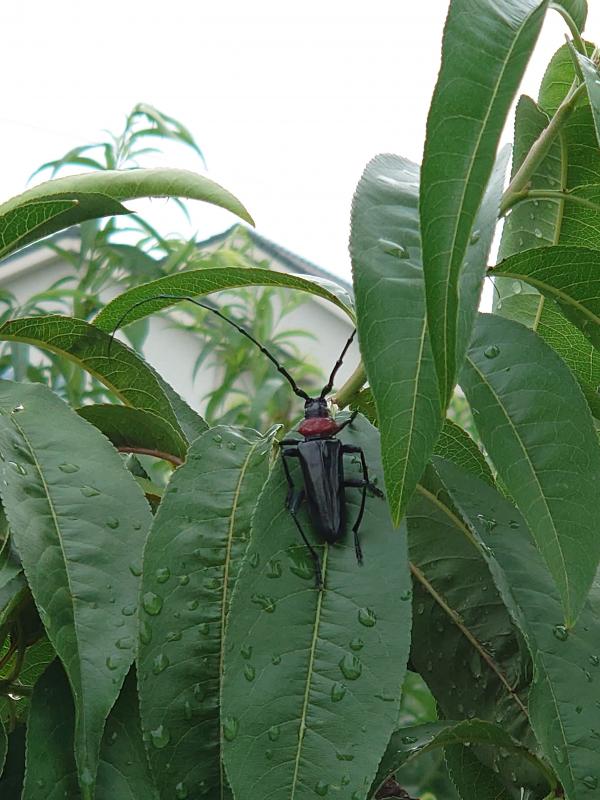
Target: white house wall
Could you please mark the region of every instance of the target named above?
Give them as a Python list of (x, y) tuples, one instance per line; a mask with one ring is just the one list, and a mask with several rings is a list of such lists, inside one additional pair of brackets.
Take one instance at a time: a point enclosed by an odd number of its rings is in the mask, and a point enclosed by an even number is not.
[[(192, 334), (173, 328), (167, 319), (154, 317), (150, 323), (149, 332), (144, 348), (144, 355), (151, 365), (197, 410), (203, 411), (203, 397), (219, 384), (219, 370), (206, 366), (202, 367), (195, 381), (192, 380), (192, 370), (200, 347)], [(329, 374), (352, 330), (351, 324), (340, 310), (319, 299), (311, 299), (286, 316), (283, 328), (301, 328), (313, 331), (318, 338), (314, 341), (307, 339), (298, 339), (297, 343), (307, 357), (319, 366), (325, 375)], [(59, 279), (73, 273), (72, 267), (46, 248), (37, 247), (25, 252), (22, 256), (8, 261), (0, 270), (0, 286), (14, 293), (22, 303), (36, 293), (46, 290)], [(338, 385), (349, 376), (358, 363), (358, 349), (355, 343), (346, 358), (339, 375)]]

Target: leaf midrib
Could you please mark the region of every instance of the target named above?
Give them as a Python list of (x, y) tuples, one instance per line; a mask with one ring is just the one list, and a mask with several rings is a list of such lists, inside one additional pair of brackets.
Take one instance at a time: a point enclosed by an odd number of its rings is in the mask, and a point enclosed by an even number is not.
[[(294, 771), (292, 779), (290, 800), (294, 800), (299, 775), (300, 759), (306, 727), (306, 719), (307, 715), (312, 677), (314, 668), (314, 664), (322, 607), (325, 592), (322, 588), (319, 592), (318, 597), (313, 634), (309, 656), (306, 685), (300, 719), (298, 734), (298, 744), (294, 766)], [(321, 568), (322, 580), (325, 581), (329, 546), (324, 544), (323, 554)]]
[[(241, 467), (240, 474), (236, 485), (229, 522), (223, 577), (223, 591), (221, 605), (221, 615), (220, 626), (221, 630), (219, 654), (219, 681), (221, 698), (220, 705), (222, 707), (222, 695), (225, 647), (224, 648), (227, 619), (228, 581), (231, 559), (231, 554), (233, 539), (234, 527), (242, 486), (249, 463), (256, 449), (263, 440), (261, 436), (251, 447)], [(223, 757), (222, 756), (224, 744), (221, 726), (219, 726), (219, 748), (220, 752), (219, 761), (220, 781), (219, 790), (220, 800), (224, 800), (225, 781)]]

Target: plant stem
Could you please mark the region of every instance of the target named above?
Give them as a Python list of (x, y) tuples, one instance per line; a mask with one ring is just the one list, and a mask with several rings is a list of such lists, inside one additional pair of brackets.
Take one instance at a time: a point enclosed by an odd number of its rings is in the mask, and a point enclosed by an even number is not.
[(525, 190), (514, 195), (511, 199), (510, 204), (503, 210), (507, 210), (524, 201), (538, 199), (542, 199), (560, 201), (569, 201), (595, 211), (600, 211), (600, 204), (594, 202), (586, 198), (575, 195), (569, 191), (532, 189), (530, 190)]
[(366, 372), (362, 360), (356, 369), (340, 389), (332, 398), (332, 402), (342, 409), (346, 407), (363, 386), (367, 380)]
[(573, 38), (574, 45), (579, 52), (584, 55), (587, 55), (585, 44), (575, 22), (571, 16), (561, 5), (551, 2), (550, 6), (562, 16)]
[(549, 123), (532, 146), (520, 167), (504, 193), (500, 206), (500, 216), (504, 215), (509, 208), (515, 203), (515, 195), (521, 195), (526, 190), (535, 171), (548, 152), (560, 129), (572, 111), (577, 101), (586, 88), (584, 84), (578, 85), (576, 80), (571, 87)]
[(173, 454), (158, 450), (130, 445), (122, 445), (117, 448), (119, 452), (141, 454), (150, 456), (170, 462), (173, 466), (178, 467), (184, 463), (184, 460)]

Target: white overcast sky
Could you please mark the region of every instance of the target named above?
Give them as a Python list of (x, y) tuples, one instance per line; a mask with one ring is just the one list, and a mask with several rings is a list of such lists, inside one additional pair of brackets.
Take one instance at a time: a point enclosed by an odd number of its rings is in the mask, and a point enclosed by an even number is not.
[[(181, 119), (192, 131), (207, 157), (208, 175), (238, 195), (255, 218), (259, 232), (342, 277), (351, 277), (347, 246), (351, 197), (366, 161), (379, 152), (394, 152), (420, 162), (428, 107), (437, 73), (447, 0), (304, 0), (300, 3), (283, 0), (190, 0), (74, 2), (33, 0), (2, 5), (2, 106), (0, 110), (2, 200), (22, 191), (33, 168), (76, 145), (98, 140), (102, 129), (118, 130), (131, 106), (144, 100)], [(192, 227), (164, 200), (153, 201), (148, 213), (163, 231), (208, 236), (231, 225), (233, 216), (192, 202)], [(535, 95), (546, 61), (563, 40), (565, 28), (556, 12), (550, 12), (522, 89)], [(196, 155), (179, 149), (145, 165), (203, 169)], [(600, 40), (600, 1), (592, 0), (586, 33), (589, 40)]]

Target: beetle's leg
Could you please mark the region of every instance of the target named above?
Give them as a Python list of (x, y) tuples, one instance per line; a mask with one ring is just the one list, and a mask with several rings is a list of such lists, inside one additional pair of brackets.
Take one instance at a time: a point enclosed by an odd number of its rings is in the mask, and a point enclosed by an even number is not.
[(364, 515), (367, 489), (371, 490), (378, 496), (383, 497), (383, 493), (369, 481), (368, 467), (366, 461), (362, 448), (351, 445), (343, 445), (342, 449), (342, 453), (351, 454), (355, 453), (359, 454), (361, 461), (363, 475), (363, 479), (348, 479), (344, 481), (344, 485), (348, 487), (362, 488), (360, 508), (355, 522), (352, 529), (353, 531), (356, 556), (358, 563), (362, 565), (363, 559), (359, 536), (359, 530)]
[(315, 568), (315, 580), (316, 586), (320, 591), (324, 588), (322, 576), (321, 562), (318, 554), (307, 538), (297, 517), (297, 512), (305, 497), (305, 493), (304, 489), (297, 490), (294, 483), (286, 461), (286, 457), (297, 457), (298, 453), (293, 450), (282, 450), (282, 461), (289, 488), (286, 500), (286, 506), (313, 560)]
[(296, 439), (284, 439), (278, 442), (279, 446), (294, 446), (299, 444), (302, 440)]
[(358, 410), (354, 410), (356, 411), (353, 411), (350, 417), (340, 425), (336, 433), (336, 435), (347, 426), (351, 425), (358, 414)]
[(377, 497), (383, 498), (384, 496), (383, 492), (374, 484), (369, 480), (368, 468), (365, 457), (364, 452), (361, 447), (357, 446), (344, 444), (341, 451), (345, 454), (358, 454), (360, 458), (362, 468), (363, 478), (361, 481), (352, 483), (346, 482), (347, 483), (344, 485), (358, 487), (364, 486)]

